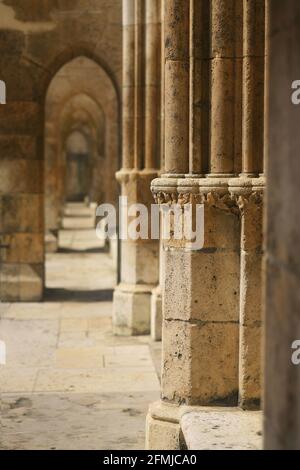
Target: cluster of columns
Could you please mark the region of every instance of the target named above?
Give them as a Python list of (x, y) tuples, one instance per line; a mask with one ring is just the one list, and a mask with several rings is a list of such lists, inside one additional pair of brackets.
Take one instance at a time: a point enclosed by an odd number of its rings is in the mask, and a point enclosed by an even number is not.
[[(161, 13), (160, 0), (124, 0), (123, 5), (123, 153), (122, 169), (117, 173), (117, 178), (121, 185), (121, 195), (127, 198), (128, 206), (138, 203), (144, 204), (149, 210), (153, 201), (150, 189), (150, 184), (153, 178), (157, 177), (160, 163), (160, 109)], [(120, 282), (114, 293), (113, 325), (115, 334), (145, 334), (150, 332), (150, 319), (152, 291), (158, 285), (159, 265), (159, 245), (158, 240), (146, 239), (133, 240), (125, 237), (121, 241)], [(125, 213), (125, 207), (120, 207), (121, 218), (128, 217)], [(125, 223), (130, 223), (130, 215)]]
[(203, 1), (169, 0), (164, 2), (164, 81), (165, 91), (164, 114), (164, 173), (152, 182), (151, 189), (158, 204), (204, 204), (204, 247), (198, 250), (190, 249), (188, 245), (176, 244), (173, 240), (163, 241), (163, 273), (162, 277), (163, 341), (161, 400), (150, 406), (147, 422), (147, 448), (174, 449), (181, 447), (179, 417), (183, 406), (240, 406), (245, 409), (256, 409), (260, 407), (261, 385), (261, 344), (262, 224), (262, 206), (264, 187), (264, 98), (266, 1), (262, 0), (219, 0)]

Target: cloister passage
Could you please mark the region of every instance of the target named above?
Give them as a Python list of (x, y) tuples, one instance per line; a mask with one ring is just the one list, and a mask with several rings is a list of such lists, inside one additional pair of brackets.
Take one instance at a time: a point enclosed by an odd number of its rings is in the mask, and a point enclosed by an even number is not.
[[(118, 190), (114, 175), (118, 168), (119, 162), (119, 142), (118, 103), (116, 91), (107, 73), (94, 61), (85, 57), (77, 57), (61, 67), (51, 80), (47, 91), (45, 103), (44, 178), (44, 208), (46, 251), (55, 251), (58, 246), (58, 230), (61, 228), (65, 202), (85, 202), (86, 206), (92, 208), (95, 228), (95, 214), (97, 205), (105, 202), (116, 203)], [(109, 246), (110, 252), (114, 250), (115, 264), (117, 266), (117, 247)]]
[[(147, 450), (300, 448), (300, 366), (294, 363), (292, 351), (300, 342), (299, 310), (300, 235), (299, 226), (299, 106), (294, 102), (299, 93), (300, 0), (0, 0), (0, 96), (0, 149), (0, 381), (2, 425), (1, 448), (93, 448), (122, 449), (143, 447), (145, 423)], [(103, 243), (95, 236), (95, 207), (103, 202), (115, 205), (120, 193), (129, 206), (143, 204), (148, 210), (146, 220), (150, 228), (152, 204), (164, 208), (177, 206), (187, 217), (171, 217), (170, 237), (123, 237)], [(186, 226), (197, 227), (197, 206), (204, 208), (204, 248), (194, 250), (186, 236), (176, 237)], [(125, 227), (132, 218), (123, 205), (118, 213)], [(161, 385), (154, 364), (159, 363), (160, 343), (162, 348)]]
[[(102, 203), (116, 203), (119, 192), (115, 174), (119, 167), (120, 141), (119, 106), (116, 89), (106, 71), (95, 61), (81, 55), (64, 63), (52, 77), (44, 101), (44, 128), (41, 148), (42, 164), (35, 176), (39, 183), (38, 208), (29, 202), (26, 206), (27, 213), (35, 211), (37, 228), (30, 226), (30, 216), (24, 229), (34, 240), (35, 251), (29, 246), (30, 258), (30, 276), (19, 278), (12, 272), (6, 287), (1, 283), (4, 303), (0, 303), (0, 332), (7, 351), (5, 367), (0, 367), (1, 419), (0, 449), (143, 449), (145, 440), (145, 421), (149, 403), (159, 397), (159, 347), (150, 347), (149, 335), (135, 338), (114, 336), (112, 329), (112, 297), (117, 283), (118, 249), (116, 241), (100, 239), (96, 237), (96, 206)], [(15, 265), (24, 267), (26, 259), (18, 258)], [(37, 200), (35, 191), (32, 200)]]
[(62, 221), (63, 228), (58, 233), (58, 252), (46, 255), (46, 302), (0, 304), (0, 324), (1, 338), (7, 345), (7, 365), (0, 368), (1, 420), (0, 449), (143, 449), (145, 437), (145, 418), (149, 402), (159, 397), (159, 384), (150, 351), (148, 337), (129, 338), (117, 337), (112, 334), (111, 317), (112, 312), (111, 292), (115, 285), (115, 270), (111, 256), (99, 246), (99, 240), (95, 239), (91, 208), (78, 202), (65, 205)]
[(112, 331), (112, 298), (117, 279), (117, 246), (96, 236), (96, 207), (103, 202), (116, 203), (118, 191), (114, 175), (118, 168), (119, 143), (118, 108), (116, 92), (107, 74), (93, 61), (84, 57), (79, 57), (65, 64), (56, 74), (49, 85), (45, 102), (44, 161), (44, 250), (41, 246), (41, 278), (27, 284), (23, 295), (11, 300), (40, 300), (42, 279), (43, 302), (0, 304), (0, 322), (1, 340), (5, 342), (7, 350), (6, 366), (0, 369), (1, 421), (0, 449), (143, 449), (145, 440), (145, 419), (149, 402), (158, 398), (159, 382), (150, 351), (148, 336), (140, 339), (114, 337)]

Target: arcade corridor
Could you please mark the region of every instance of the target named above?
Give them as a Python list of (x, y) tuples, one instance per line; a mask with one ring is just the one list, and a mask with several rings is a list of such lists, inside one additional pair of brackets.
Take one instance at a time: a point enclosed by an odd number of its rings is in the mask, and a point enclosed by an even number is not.
[(149, 402), (158, 398), (159, 385), (149, 349), (149, 337), (114, 337), (111, 330), (111, 293), (115, 283), (115, 273), (110, 255), (105, 252), (92, 227), (91, 210), (78, 203), (67, 207), (62, 229), (59, 234), (59, 252), (47, 255), (46, 270), (46, 298), (44, 303), (27, 303), (1, 304), (0, 319), (1, 334), (7, 345), (7, 366), (0, 369), (1, 408), (2, 430), (0, 438), (0, 449), (143, 449), (145, 437), (145, 419)]

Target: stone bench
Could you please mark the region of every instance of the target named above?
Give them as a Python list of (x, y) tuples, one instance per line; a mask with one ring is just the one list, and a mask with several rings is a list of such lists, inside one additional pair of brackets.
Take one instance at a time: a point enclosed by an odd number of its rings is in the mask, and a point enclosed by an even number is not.
[(185, 440), (186, 445), (189, 450), (262, 450), (262, 412), (258, 411), (244, 411), (238, 408), (213, 408), (209, 407), (183, 413), (180, 420), (181, 429)]

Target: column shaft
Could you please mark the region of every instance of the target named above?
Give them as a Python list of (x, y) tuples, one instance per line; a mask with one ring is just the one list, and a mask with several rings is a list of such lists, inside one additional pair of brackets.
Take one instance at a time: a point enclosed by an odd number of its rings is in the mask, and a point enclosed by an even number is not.
[(263, 167), (262, 171), (264, 175), (266, 172), (266, 164), (268, 152), (269, 140), (269, 135), (268, 131), (269, 127), (268, 121), (269, 115), (269, 84), (270, 80), (269, 75), (269, 56), (270, 52), (269, 41), (269, 34), (270, 12), (270, 0), (265, 0), (265, 55), (264, 78), (264, 142), (263, 163)]
[(243, 149), (242, 164), (243, 173), (251, 176), (255, 176), (263, 171), (264, 128), (264, 35), (264, 6), (265, 0), (244, 0), (243, 5), (244, 9), (243, 16)]
[(160, 84), (161, 76), (160, 72), (161, 60), (160, 50), (161, 52), (160, 33), (161, 28), (160, 19), (160, 0), (146, 0), (146, 21), (145, 30), (146, 43), (145, 48), (146, 52), (145, 69), (146, 73), (145, 80), (145, 105), (146, 109), (145, 114), (145, 169), (156, 169), (159, 163), (160, 143)]
[(161, 0), (160, 5), (161, 3), (161, 55), (160, 59), (161, 67), (161, 91), (160, 102), (161, 109), (160, 132), (160, 163), (159, 170), (164, 173), (165, 163), (165, 49), (164, 42), (165, 44), (164, 23), (164, 0)]
[(198, 176), (208, 171), (209, 131), (209, 27), (209, 18), (210, 14), (209, 3), (207, 0), (190, 0), (190, 127), (189, 156), (189, 173)]
[(144, 93), (144, 80), (145, 72), (144, 67), (145, 61), (144, 49), (145, 9), (145, 5), (143, 0), (135, 0), (135, 45), (134, 62), (135, 66), (134, 79), (134, 155), (134, 165), (135, 169), (140, 170), (144, 167), (145, 144), (144, 121), (145, 112)]
[(165, 20), (164, 24), (165, 46), (165, 172), (172, 174), (183, 174), (188, 173), (189, 167), (189, 1), (183, 0), (169, 0), (165, 2)]
[(135, 0), (123, 0), (123, 88), (123, 114), (123, 136), (122, 167), (125, 169), (133, 168), (134, 164), (134, 68), (135, 47), (134, 4)]
[(238, 166), (238, 161), (240, 157), (240, 129), (241, 95), (240, 91), (241, 79), (241, 31), (242, 19), (241, 4), (233, 0), (212, 0), (211, 5), (211, 55), (212, 59), (211, 68), (211, 147), (210, 174), (232, 174)]

